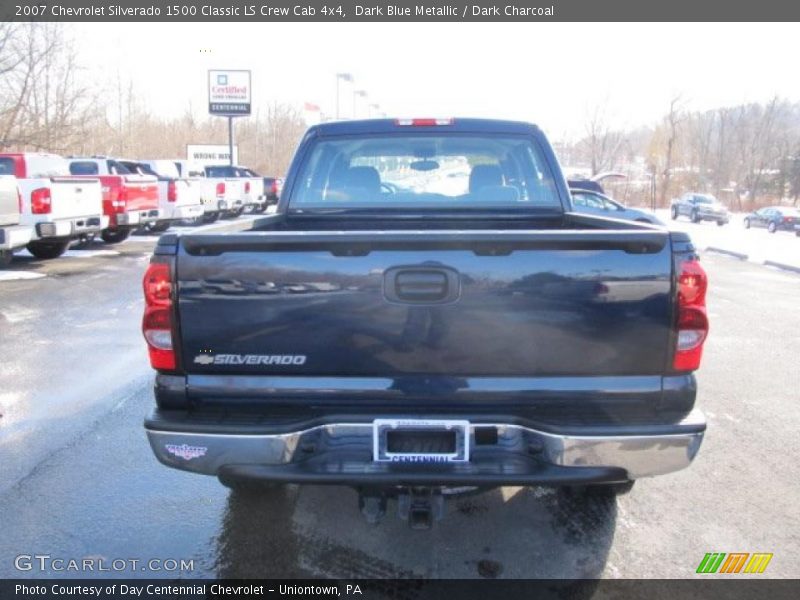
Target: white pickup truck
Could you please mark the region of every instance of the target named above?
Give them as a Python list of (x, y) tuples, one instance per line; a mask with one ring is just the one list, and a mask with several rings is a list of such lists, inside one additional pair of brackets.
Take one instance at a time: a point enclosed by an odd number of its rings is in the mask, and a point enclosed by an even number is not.
[(263, 212), (266, 208), (267, 204), (267, 200), (264, 188), (264, 181), (262, 177), (250, 169), (245, 167), (233, 165), (218, 165), (214, 166), (206, 166), (205, 171), (207, 177), (218, 178), (222, 177), (238, 179), (242, 188), (243, 210), (258, 212)]
[(28, 225), (21, 225), (20, 221), (22, 210), (22, 198), (16, 179), (13, 175), (0, 175), (0, 266), (6, 266), (12, 259), (14, 250), (24, 246), (30, 241), (32, 234), (32, 227)]
[(72, 241), (86, 235), (99, 233), (108, 226), (109, 220), (103, 213), (101, 184), (98, 178), (79, 178), (70, 176), (69, 162), (61, 156), (45, 153), (1, 153), (0, 158), (0, 173), (13, 174), (17, 179), (22, 199), (20, 224), (32, 227), (31, 241), (27, 245), (28, 252), (41, 259), (56, 258), (64, 253)]
[(173, 222), (185, 220), (194, 220), (200, 218), (204, 215), (204, 207), (201, 201), (201, 194), (202, 182), (195, 178), (182, 177), (173, 161), (160, 159), (150, 159), (137, 161), (121, 160), (122, 164), (132, 172), (155, 176), (158, 181), (159, 212), (161, 217), (155, 222), (147, 223), (144, 228), (153, 232), (165, 232)]
[(206, 168), (199, 164), (184, 159), (172, 159), (181, 176), (199, 184), (201, 200), (204, 210), (202, 221), (206, 223), (214, 222), (220, 217), (237, 216), (243, 212), (244, 198), (244, 186), (242, 181), (233, 177), (213, 177), (207, 175)]

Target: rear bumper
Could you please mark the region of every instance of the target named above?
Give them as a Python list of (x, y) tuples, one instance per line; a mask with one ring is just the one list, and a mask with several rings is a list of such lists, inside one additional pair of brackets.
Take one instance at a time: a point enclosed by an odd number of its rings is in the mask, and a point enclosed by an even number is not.
[[(471, 455), (468, 463), (398, 465), (373, 462), (373, 426), (371, 420), (360, 422), (329, 422), (278, 433), (241, 433), (247, 430), (230, 423), (211, 432), (205, 427), (184, 426), (158, 411), (144, 422), (151, 448), (160, 462), (173, 468), (210, 475), (228, 474), (282, 482), (354, 485), (513, 485), (605, 483), (658, 475), (683, 469), (691, 463), (701, 445), (706, 425), (702, 413), (695, 409), (681, 421), (654, 433), (635, 434), (628, 427), (616, 433), (611, 429), (601, 435), (581, 435), (579, 427), (572, 433), (552, 433), (502, 420), (470, 419)], [(497, 436), (490, 444), (475, 442), (475, 428), (496, 428)]]
[(95, 216), (89, 216), (73, 218), (59, 219), (37, 223), (35, 227), (35, 238), (40, 239), (77, 237), (83, 234), (96, 233), (101, 231), (109, 225), (109, 217), (97, 215)]
[(33, 235), (33, 228), (25, 225), (0, 227), (0, 250), (12, 250), (26, 245), (31, 239)]
[(162, 214), (162, 219), (169, 220), (179, 220), (195, 218), (203, 215), (205, 211), (203, 204), (196, 204), (194, 205), (185, 205), (172, 207), (171, 211), (168, 213)]
[(116, 226), (131, 227), (157, 221), (161, 215), (160, 209), (144, 209), (142, 210), (135, 210), (117, 214), (115, 216), (115, 222)]

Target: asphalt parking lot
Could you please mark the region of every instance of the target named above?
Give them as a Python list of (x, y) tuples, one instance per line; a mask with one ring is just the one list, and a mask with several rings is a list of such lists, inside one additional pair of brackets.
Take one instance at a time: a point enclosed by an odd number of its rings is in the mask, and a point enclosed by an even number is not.
[(699, 376), (699, 403), (709, 419), (709, 429), (697, 460), (687, 471), (639, 482), (630, 494), (616, 498), (574, 499), (544, 488), (504, 488), (450, 502), (446, 518), (430, 531), (413, 531), (391, 514), (378, 526), (367, 525), (358, 511), (355, 492), (344, 488), (294, 487), (259, 497), (232, 495), (214, 479), (162, 468), (152, 456), (140, 422), (152, 405), (151, 376), (139, 328), (141, 310), (140, 279), (156, 238), (136, 237), (112, 249), (100, 244), (72, 251), (65, 258), (45, 263), (21, 256), (7, 272), (25, 275), (0, 279), (0, 335), (3, 357), (0, 363), (0, 519), (0, 577), (78, 576), (73, 573), (15, 569), (15, 557), (21, 554), (48, 554), (55, 558), (173, 559), (194, 561), (190, 572), (123, 571), (133, 577), (405, 577), (593, 578), (691, 577), (706, 552), (773, 552), (766, 576), (795, 578), (800, 570), (800, 518), (796, 500), (800, 490), (798, 376), (800, 275), (712, 253), (702, 255), (710, 280), (711, 332)]

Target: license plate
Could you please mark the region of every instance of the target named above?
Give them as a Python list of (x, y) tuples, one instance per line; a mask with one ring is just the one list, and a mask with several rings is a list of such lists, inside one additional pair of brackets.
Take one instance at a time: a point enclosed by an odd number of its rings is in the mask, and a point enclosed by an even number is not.
[(469, 421), (460, 420), (381, 419), (373, 421), (373, 460), (377, 462), (408, 463), (456, 463), (469, 461)]

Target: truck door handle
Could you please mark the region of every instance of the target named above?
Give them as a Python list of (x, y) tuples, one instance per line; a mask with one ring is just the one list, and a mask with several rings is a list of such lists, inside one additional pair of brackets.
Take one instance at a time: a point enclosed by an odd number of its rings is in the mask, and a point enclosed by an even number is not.
[(393, 302), (417, 304), (435, 304), (451, 302), (457, 299), (460, 294), (460, 289), (458, 273), (452, 269), (444, 267), (429, 267), (423, 266), (411, 267), (397, 267), (386, 270), (384, 280), (384, 294), (387, 300)]

